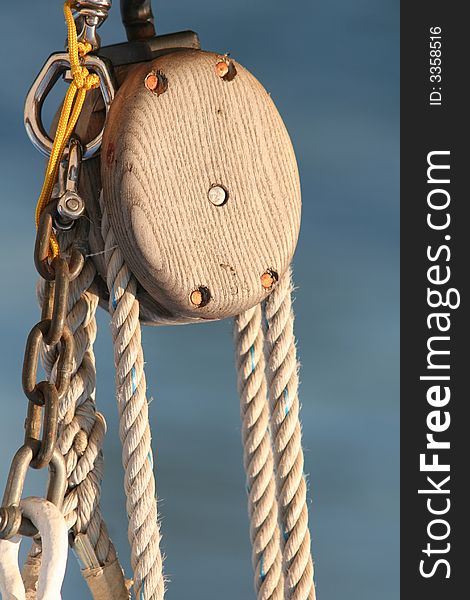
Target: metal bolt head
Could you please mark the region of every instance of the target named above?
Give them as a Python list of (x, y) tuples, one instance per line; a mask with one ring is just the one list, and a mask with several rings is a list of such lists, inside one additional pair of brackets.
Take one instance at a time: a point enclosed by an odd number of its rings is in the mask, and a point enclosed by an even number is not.
[(145, 86), (148, 90), (153, 91), (155, 91), (158, 85), (158, 77), (156, 73), (155, 72), (151, 72), (146, 76), (145, 81)]
[(278, 274), (274, 271), (270, 269), (267, 269), (261, 276), (261, 284), (263, 288), (267, 290), (271, 288), (278, 280)]
[(234, 62), (230, 59), (228, 54), (224, 54), (223, 56), (219, 56), (218, 60), (215, 65), (215, 72), (218, 77), (224, 81), (231, 81), (235, 78), (237, 71)]
[(228, 74), (229, 70), (229, 64), (224, 60), (220, 60), (222, 61), (217, 62), (215, 67), (217, 75), (221, 78), (223, 78)]
[(57, 210), (59, 214), (63, 219), (67, 219), (76, 220), (83, 214), (85, 207), (83, 200), (79, 195), (73, 192), (67, 191), (59, 200), (57, 206)]
[(211, 297), (210, 292), (207, 287), (201, 286), (200, 287), (192, 291), (190, 295), (190, 300), (193, 305), (200, 308), (206, 305), (209, 301)]
[(191, 302), (196, 306), (200, 306), (202, 303), (202, 293), (197, 289), (192, 292), (190, 298)]
[(209, 188), (208, 193), (208, 198), (211, 203), (216, 206), (221, 206), (227, 201), (228, 197), (228, 192), (223, 186), (219, 184), (215, 184)]
[(76, 220), (82, 216), (85, 210), (85, 204), (82, 198), (76, 193), (72, 191), (66, 191), (59, 199), (57, 203), (57, 214), (54, 220), (56, 228), (66, 231), (72, 228)]
[(80, 204), (79, 200), (75, 197), (71, 197), (66, 200), (65, 205), (68, 210), (74, 213), (80, 208)]
[(150, 91), (154, 93), (158, 96), (165, 92), (168, 87), (168, 82), (165, 76), (162, 71), (151, 71), (146, 75), (144, 82), (146, 88)]

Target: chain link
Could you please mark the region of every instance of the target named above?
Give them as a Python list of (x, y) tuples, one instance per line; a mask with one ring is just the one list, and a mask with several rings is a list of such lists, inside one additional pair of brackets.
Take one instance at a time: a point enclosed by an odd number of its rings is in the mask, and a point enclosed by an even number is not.
[[(40, 443), (30, 438), (16, 453), (12, 461), (0, 510), (0, 539), (8, 539), (19, 533), (30, 536), (36, 535), (37, 531), (30, 521), (22, 517), (19, 506), (28, 469), (38, 452)], [(65, 461), (58, 448), (54, 448), (49, 465), (49, 480), (46, 498), (60, 508), (64, 497), (67, 482)]]
[[(28, 400), (24, 442), (13, 459), (0, 511), (0, 539), (7, 539), (19, 533), (26, 535), (35, 535), (37, 531), (28, 520), (22, 517), (19, 506), (28, 468), (41, 469), (48, 466), (50, 475), (46, 498), (60, 507), (65, 492), (66, 476), (64, 459), (57, 446), (59, 404), (69, 389), (73, 366), (74, 338), (66, 323), (69, 300), (69, 285), (80, 273), (84, 264), (83, 255), (73, 247), (68, 262), (62, 255), (49, 260), (49, 242), (57, 209), (57, 200), (46, 205), (39, 221), (34, 252), (34, 261), (39, 274), (46, 282), (46, 289), (41, 308), (41, 319), (31, 330), (26, 341), (22, 373), (22, 388)], [(54, 381), (37, 381), (37, 370), (42, 345), (57, 347), (58, 358)]]
[[(50, 262), (49, 259), (50, 237), (53, 230), (53, 216), (56, 212), (56, 202), (50, 202), (45, 208), (40, 218), (38, 226), (34, 254), (34, 260), (36, 268), (41, 277), (48, 281), (55, 281), (56, 277), (54, 266), (54, 261)], [(82, 270), (84, 262), (83, 256), (77, 249), (73, 249), (68, 263), (69, 275), (69, 281), (74, 280)]]

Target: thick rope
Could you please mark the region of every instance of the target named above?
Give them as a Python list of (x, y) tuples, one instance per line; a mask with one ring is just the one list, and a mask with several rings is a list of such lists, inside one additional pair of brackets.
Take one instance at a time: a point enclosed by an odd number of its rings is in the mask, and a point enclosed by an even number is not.
[(265, 340), (266, 370), (269, 392), (271, 427), (274, 456), (276, 468), (276, 481), (283, 546), (283, 565), (285, 573), (285, 600), (315, 600), (315, 593), (310, 543), (310, 533), (308, 527), (307, 486), (304, 474), (304, 458), (301, 443), (301, 427), (299, 418), (298, 373), (291, 294), (292, 290), (291, 275), (290, 270), (278, 282), (265, 303), (266, 325)]
[(165, 592), (165, 582), (163, 574), (163, 560), (160, 548), (160, 530), (158, 520), (156, 495), (145, 379), (144, 364), (139, 317), (139, 303), (136, 296), (137, 286), (136, 280), (125, 263), (117, 244), (107, 215), (101, 200), (102, 220), (102, 234), (105, 245), (105, 254), (107, 269), (107, 283), (110, 295), (109, 311), (112, 316), (112, 330), (116, 371), (116, 391), (120, 421), (120, 436), (123, 448), (122, 458), (125, 471), (125, 491), (127, 499), (127, 512), (129, 517), (128, 536), (131, 547), (131, 562), (134, 573), (134, 585), (136, 598), (140, 600), (162, 600)]
[[(96, 312), (99, 298), (93, 287), (96, 270), (91, 260), (87, 260), (80, 275), (70, 283), (67, 323), (74, 337), (73, 370), (69, 389), (59, 406), (59, 427), (58, 446), (65, 458), (68, 483), (62, 510), (68, 528), (73, 530), (74, 535), (85, 534), (94, 555), (92, 569), (90, 564), (85, 564), (83, 573), (94, 595), (103, 580), (90, 579), (90, 573), (95, 574), (103, 566), (106, 570), (105, 578), (112, 575), (113, 581), (107, 587), (113, 590), (116, 599), (128, 597), (123, 572), (119, 566), (115, 549), (109, 537), (100, 509), (101, 483), (103, 475), (103, 459), (101, 447), (106, 428), (104, 417), (96, 411), (95, 396), (96, 373), (93, 346), (96, 336)], [(27, 586), (27, 598), (34, 597), (41, 558), (41, 548), (34, 543), (24, 568), (24, 579)], [(54, 379), (57, 359), (57, 347), (43, 346), (41, 359), (48, 378)], [(61, 245), (67, 256), (67, 249), (74, 241), (74, 231), (62, 236)], [(40, 278), (37, 289), (38, 298), (42, 305), (47, 283)]]
[[(74, 347), (73, 368), (70, 387), (59, 407), (59, 429), (58, 446), (65, 458), (68, 484), (63, 506), (63, 511), (68, 527), (76, 533), (86, 533), (101, 565), (115, 560), (116, 554), (107, 532), (99, 506), (103, 473), (103, 458), (101, 448), (106, 429), (104, 417), (96, 411), (95, 398), (96, 373), (93, 346), (96, 336), (96, 320), (95, 315), (99, 299), (96, 293), (91, 289), (96, 272), (93, 263), (88, 260), (79, 276), (70, 283), (67, 323), (74, 337)], [(42, 356), (43, 366), (48, 377), (54, 377), (57, 357), (57, 347), (51, 348), (45, 347)], [(38, 297), (41, 302), (44, 293), (45, 281), (40, 278), (38, 286)]]
[(261, 305), (257, 306), (236, 317), (234, 325), (237, 376), (242, 422), (242, 435), (248, 497), (248, 509), (250, 520), (250, 535), (252, 546), (252, 560), (254, 571), (254, 584), (258, 600), (282, 600), (284, 595), (284, 578), (282, 572), (282, 563), (274, 471), (274, 467), (269, 428), (269, 417), (263, 349), (264, 338), (261, 320)]

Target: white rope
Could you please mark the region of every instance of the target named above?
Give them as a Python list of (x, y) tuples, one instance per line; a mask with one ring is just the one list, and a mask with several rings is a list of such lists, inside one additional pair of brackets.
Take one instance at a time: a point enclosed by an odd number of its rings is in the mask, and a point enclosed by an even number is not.
[(236, 354), (237, 378), (240, 401), (242, 424), (242, 435), (248, 497), (248, 509), (250, 520), (250, 536), (252, 544), (252, 560), (254, 571), (254, 583), (258, 600), (282, 600), (284, 584), (278, 520), (278, 511), (275, 488), (274, 466), (268, 422), (269, 418), (263, 348), (264, 338), (261, 321), (261, 306), (258, 305), (235, 318), (234, 334)]
[(266, 318), (265, 347), (270, 406), (272, 438), (276, 471), (276, 480), (283, 545), (283, 564), (285, 572), (285, 600), (314, 600), (313, 565), (310, 546), (310, 535), (308, 527), (307, 488), (304, 472), (304, 460), (301, 442), (301, 427), (299, 418), (298, 373), (291, 294), (292, 290), (291, 275), (290, 271), (278, 281), (265, 303)]
[[(101, 598), (103, 590), (113, 594), (114, 600), (121, 600), (129, 596), (123, 573), (118, 561), (115, 549), (109, 537), (100, 508), (101, 482), (103, 475), (103, 457), (101, 448), (106, 429), (106, 425), (103, 415), (96, 411), (95, 400), (96, 371), (93, 347), (97, 329), (95, 316), (99, 299), (93, 283), (97, 271), (91, 260), (87, 260), (80, 275), (70, 283), (69, 291), (67, 323), (74, 337), (73, 369), (69, 390), (59, 405), (59, 432), (57, 444), (65, 459), (68, 484), (62, 508), (68, 528), (72, 529), (76, 540), (80, 536), (80, 547), (75, 547), (76, 554), (80, 559), (83, 575), (94, 597)], [(27, 586), (27, 597), (34, 597), (41, 558), (41, 547), (33, 543), (23, 571), (23, 578)], [(41, 355), (42, 363), (48, 378), (55, 378), (58, 348), (43, 346)], [(63, 235), (61, 246), (64, 252), (74, 243), (78, 243), (79, 231)], [(40, 304), (44, 296), (46, 283), (40, 278), (37, 290)], [(88, 548), (87, 553), (80, 552), (81, 547)]]
[[(114, 561), (116, 557), (115, 549), (109, 538), (99, 505), (101, 493), (101, 482), (103, 475), (103, 458), (101, 448), (106, 429), (106, 425), (103, 415), (96, 411), (95, 400), (96, 371), (93, 347), (96, 336), (96, 320), (95, 316), (99, 299), (92, 286), (96, 272), (92, 260), (87, 260), (80, 275), (70, 283), (67, 323), (74, 337), (74, 350), (72, 375), (69, 389), (59, 406), (59, 433), (57, 445), (65, 459), (68, 484), (62, 510), (69, 528), (73, 528), (75, 533), (86, 533), (101, 565)], [(54, 378), (57, 356), (57, 347), (50, 348), (44, 347), (41, 357), (47, 377)], [(45, 290), (45, 281), (40, 279), (38, 285), (38, 296), (41, 303)]]
[(122, 458), (125, 471), (125, 490), (127, 498), (127, 512), (129, 517), (128, 534), (131, 550), (131, 562), (134, 573), (135, 596), (140, 600), (163, 600), (165, 590), (156, 497), (146, 390), (146, 384), (139, 318), (139, 303), (136, 297), (137, 283), (126, 264), (118, 247), (102, 201), (102, 235), (105, 245), (105, 254), (107, 266), (107, 283), (110, 295), (109, 308), (112, 318), (112, 330), (116, 371), (116, 391), (120, 421), (120, 436), (123, 448)]
[[(41, 537), (43, 559), (37, 589), (37, 600), (61, 600), (60, 592), (66, 569), (68, 540), (68, 530), (63, 516), (56, 506), (43, 498), (30, 497), (23, 499), (20, 503), (20, 508), (23, 515), (31, 520), (38, 530)], [(26, 593), (18, 564), (18, 553), (21, 540), (21, 536), (16, 536), (9, 540), (0, 540), (0, 589), (3, 600), (26, 600)]]

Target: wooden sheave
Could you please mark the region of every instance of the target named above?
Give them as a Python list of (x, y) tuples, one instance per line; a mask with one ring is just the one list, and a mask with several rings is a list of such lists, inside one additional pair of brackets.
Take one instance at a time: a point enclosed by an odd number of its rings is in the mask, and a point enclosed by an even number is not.
[[(147, 450), (126, 449), (134, 422), (123, 423), (130, 413), (137, 415), (146, 404), (139, 322), (156, 325), (188, 323), (235, 317), (235, 339), (249, 505), (257, 600), (311, 600), (315, 597), (300, 433), (297, 364), (291, 303), (290, 265), (298, 238), (301, 207), (299, 177), (294, 153), (287, 131), (268, 93), (244, 67), (225, 56), (193, 49), (179, 49), (148, 62), (117, 70), (120, 85), (106, 124), (101, 156), (85, 162), (79, 188), (86, 202), (90, 224), (89, 249), (99, 275), (96, 280), (102, 305), (112, 313), (117, 376), (129, 513), (134, 519), (140, 499), (130, 500), (133, 488), (128, 479), (138, 469), (130, 463), (134, 451), (145, 460)], [(137, 598), (161, 600), (164, 590), (158, 529), (152, 542), (158, 568), (148, 567), (148, 560), (134, 553), (144, 551), (129, 527)], [(104, 112), (97, 93), (87, 102), (88, 119), (82, 119), (77, 133), (86, 141), (101, 128)], [(147, 430), (141, 430), (148, 446), (151, 442)], [(134, 522), (145, 522), (146, 513)]]
[[(276, 280), (286, 272), (295, 250), (300, 226), (300, 184), (294, 152), (284, 124), (268, 93), (252, 75), (238, 63), (230, 61), (230, 77), (220, 77), (216, 68), (222, 57), (212, 53), (194, 50), (181, 50), (133, 67), (119, 77), (124, 79), (113, 103), (106, 128), (101, 156), (101, 175), (97, 159), (86, 163), (83, 185), (96, 210), (93, 222), (98, 227), (91, 232), (92, 252), (98, 254), (97, 265), (101, 275), (105, 273), (99, 222), (98, 195), (102, 181), (103, 199), (125, 260), (140, 284), (141, 316), (145, 323), (180, 323), (232, 317), (254, 306), (267, 297), (271, 287), (262, 285), (262, 274), (271, 272)], [(226, 192), (226, 201), (218, 207), (208, 199), (211, 186), (221, 186)], [(163, 92), (148, 90), (145, 79), (154, 72), (160, 79)], [(199, 306), (192, 302), (191, 293), (202, 287), (208, 295)]]

